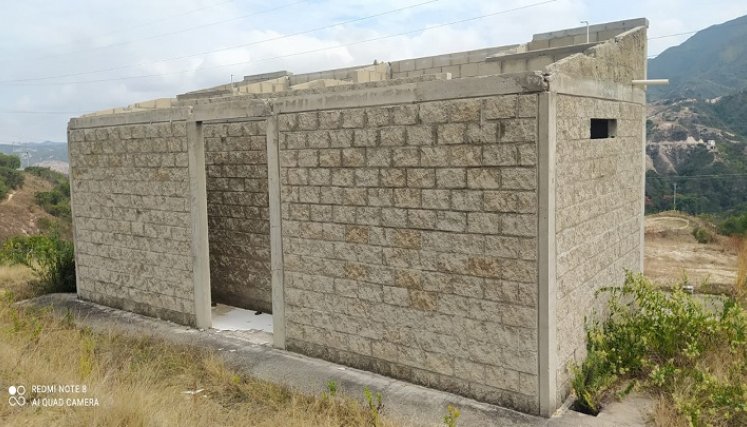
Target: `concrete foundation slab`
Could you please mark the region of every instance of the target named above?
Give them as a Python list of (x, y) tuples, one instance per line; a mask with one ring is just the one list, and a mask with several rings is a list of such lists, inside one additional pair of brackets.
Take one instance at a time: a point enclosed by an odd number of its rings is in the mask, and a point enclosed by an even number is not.
[(272, 315), (268, 313), (262, 313), (257, 311), (228, 306), (223, 304), (219, 304), (212, 308), (212, 324), (211, 328), (220, 331), (259, 331), (271, 334), (273, 330)]

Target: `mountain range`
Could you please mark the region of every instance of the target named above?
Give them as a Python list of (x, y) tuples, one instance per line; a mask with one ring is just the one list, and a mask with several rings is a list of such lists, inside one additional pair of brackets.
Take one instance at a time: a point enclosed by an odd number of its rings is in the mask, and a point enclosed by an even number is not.
[(693, 213), (727, 214), (747, 210), (747, 15), (698, 32), (680, 45), (668, 49), (648, 62), (648, 78), (669, 78), (670, 85), (648, 88), (647, 150), (648, 161), (647, 184), (647, 209), (651, 212), (674, 208), (675, 182), (677, 186), (677, 208)]

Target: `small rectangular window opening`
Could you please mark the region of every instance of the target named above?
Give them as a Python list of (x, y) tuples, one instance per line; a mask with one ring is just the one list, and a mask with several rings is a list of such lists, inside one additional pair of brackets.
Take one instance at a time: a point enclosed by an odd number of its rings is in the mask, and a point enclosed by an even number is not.
[(616, 136), (617, 124), (616, 119), (604, 119), (592, 118), (590, 126), (590, 135), (591, 139), (613, 138)]

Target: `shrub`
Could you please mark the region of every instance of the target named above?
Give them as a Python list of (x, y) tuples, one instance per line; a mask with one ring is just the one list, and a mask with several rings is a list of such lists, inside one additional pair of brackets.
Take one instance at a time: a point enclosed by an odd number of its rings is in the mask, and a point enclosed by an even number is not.
[(47, 192), (37, 192), (35, 195), (35, 199), (36, 203), (52, 216), (61, 217), (69, 217), (71, 214), (70, 206), (69, 187), (68, 187), (68, 194), (66, 195), (57, 187), (51, 191)]
[(3, 201), (9, 190), (9, 189), (5, 183), (3, 182), (5, 181), (0, 180), (0, 201)]
[(76, 287), (74, 253), (74, 248), (72, 242), (61, 239), (58, 231), (54, 230), (46, 235), (22, 236), (16, 236), (7, 240), (0, 249), (0, 261), (25, 265), (32, 269), (37, 277), (41, 292), (76, 292)]
[(46, 211), (53, 216), (64, 218), (71, 216), (70, 201), (70, 184), (67, 176), (61, 173), (57, 172), (45, 167), (31, 166), (25, 169), (25, 172), (41, 177), (54, 185), (53, 190), (46, 192), (39, 192), (35, 194), (36, 203)]
[(745, 214), (731, 216), (723, 221), (719, 225), (719, 233), (724, 235), (735, 236), (742, 236), (747, 235), (747, 213), (743, 213)]
[(631, 381), (670, 397), (674, 406), (693, 425), (747, 425), (747, 312), (733, 299), (727, 300), (720, 311), (705, 309), (695, 298), (678, 289), (671, 293), (658, 289), (642, 276), (628, 273), (623, 287), (602, 290), (609, 295), (609, 317), (602, 322), (594, 321), (587, 326), (587, 359), (579, 366), (574, 367), (573, 387), (578, 398), (576, 406), (591, 413), (597, 412), (605, 395), (623, 381)]
[(15, 170), (20, 168), (21, 164), (20, 157), (13, 155), (7, 155), (0, 152), (0, 167), (5, 168), (11, 169)]
[(7, 186), (12, 189), (16, 189), (22, 186), (24, 181), (24, 177), (22, 173), (18, 170), (4, 167), (0, 167), (0, 181), (4, 181)]
[(704, 244), (711, 243), (715, 241), (715, 234), (706, 228), (696, 225), (691, 233), (698, 243)]

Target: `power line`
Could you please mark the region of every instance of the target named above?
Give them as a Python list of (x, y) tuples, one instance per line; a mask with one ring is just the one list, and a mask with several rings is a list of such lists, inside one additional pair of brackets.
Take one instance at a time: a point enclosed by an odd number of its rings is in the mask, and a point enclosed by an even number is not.
[[(110, 36), (111, 35), (126, 32), (135, 29), (149, 26), (183, 16), (195, 13), (204, 10), (234, 2), (237, 0), (226, 0), (221, 2), (216, 3), (193, 9), (176, 14), (166, 16), (161, 18), (143, 22), (139, 24), (132, 25), (97, 36), (97, 38)], [(44, 59), (50, 57), (54, 57), (67, 54), (68, 53), (52, 55), (28, 59), (31, 60), (35, 60)], [(46, 46), (46, 49), (70, 45), (73, 43), (63, 43), (58, 45)], [(96, 47), (94, 49), (98, 49), (102, 47)]]
[[(297, 32), (237, 45), (209, 50), (193, 54), (157, 60), (155, 61), (124, 65), (98, 70), (67, 74), (35, 78), (15, 79), (0, 81), (1, 84), (9, 83), (37, 81), (101, 73), (131, 68), (143, 65), (179, 60), (245, 47), (261, 44), (263, 43), (285, 39), (292, 37), (311, 33), (339, 26), (371, 19), (426, 5), (440, 1), (442, 0), (428, 0), (423, 2), (394, 9), (389, 10), (375, 14), (348, 20)], [(289, 5), (301, 3), (309, 0), (303, 0)], [(231, 19), (223, 22), (226, 22), (235, 19)]]
[[(305, 3), (311, 0), (301, 0), (295, 2), (286, 4), (276, 7), (249, 14), (231, 18), (191, 27), (166, 33), (163, 33), (138, 39), (114, 43), (89, 49), (51, 55), (32, 59), (35, 60), (68, 55), (73, 55), (90, 51), (110, 48), (116, 46), (120, 46), (138, 42), (160, 38), (183, 33), (222, 24), (229, 22), (246, 19), (250, 17), (272, 12), (302, 3)], [(97, 72), (110, 71), (108, 70), (102, 70)], [(88, 74), (86, 73), (80, 73), (75, 75)], [(129, 67), (138, 65), (138, 64), (127, 66)]]
[[(162, 59), (150, 62), (144, 62), (113, 67), (105, 69), (43, 77), (5, 80), (0, 81), (0, 84), (19, 83), (48, 80), (60, 78), (80, 76), (120, 70), (150, 64), (180, 60), (238, 48), (251, 46), (292, 37), (311, 33), (339, 26), (370, 19), (437, 2), (441, 0), (429, 0), (424, 2), (386, 11), (376, 14), (340, 22), (271, 38), (200, 52), (193, 54)], [(698, 31), (693, 31), (689, 32), (647, 38), (650, 40), (694, 33)], [(153, 75), (133, 76), (139, 78), (141, 78), (179, 74), (183, 72)], [(304, 0), (293, 3), (280, 7), (257, 13), (257, 14), (266, 12), (308, 1), (309, 0)], [(236, 65), (242, 65), (247, 62), (242, 63), (219, 65), (215, 67), (224, 67)], [(221, 22), (225, 22), (246, 17), (252, 15), (247, 15), (243, 17), (234, 18)], [(60, 84), (76, 84), (80, 82), (60, 82)], [(190, 29), (165, 34), (174, 34), (190, 30)], [(92, 83), (96, 83), (109, 80), (93, 80)], [(207, 24), (202, 26), (192, 28), (200, 28), (214, 24)], [(396, 35), (403, 35), (411, 33), (407, 32)], [(652, 56), (647, 58), (649, 59), (656, 57)], [(418, 32), (418, 29), (412, 32)], [(534, 5), (527, 5), (530, 7)]]
[(669, 38), (679, 36), (693, 34), (703, 30), (702, 29), (700, 30), (692, 31), (680, 33), (665, 35), (653, 37), (649, 37), (648, 40), (654, 40), (658, 39)]
[(724, 178), (747, 177), (747, 174), (707, 174), (705, 175), (654, 175), (646, 176), (646, 179), (695, 179), (718, 178)]
[(54, 115), (83, 114), (86, 112), (80, 111), (41, 111), (19, 110), (0, 110), (0, 114), (27, 114), (50, 115)]
[[(229, 67), (239, 65), (252, 64), (266, 62), (291, 57), (346, 47), (376, 41), (397, 37), (443, 27), (482, 19), (542, 5), (558, 1), (556, 0), (547, 0), (509, 9), (435, 25), (428, 26), (413, 30), (358, 41), (349, 43), (297, 52), (291, 54), (281, 55), (227, 64), (222, 64), (209, 67), (203, 67), (202, 70)], [(182, 74), (192, 71), (190, 70), (183, 70), (176, 72), (129, 76), (113, 78), (67, 82), (36, 83), (31, 85), (49, 85), (54, 86), (74, 84), (86, 84), (137, 79), (144, 78), (161, 77)]]

